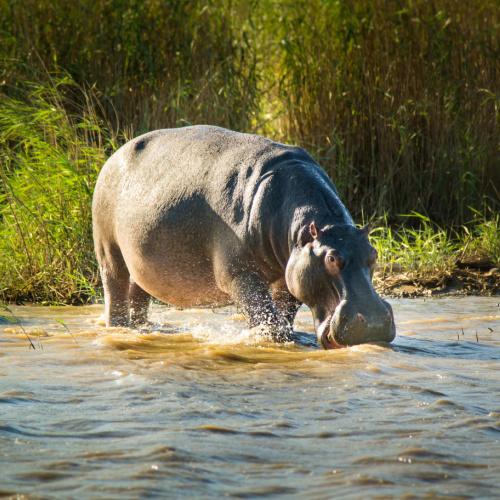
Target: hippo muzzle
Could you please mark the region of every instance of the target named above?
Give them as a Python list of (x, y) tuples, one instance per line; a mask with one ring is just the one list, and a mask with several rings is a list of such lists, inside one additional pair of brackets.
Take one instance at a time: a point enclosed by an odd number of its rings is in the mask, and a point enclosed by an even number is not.
[(324, 348), (329, 349), (374, 342), (391, 342), (395, 337), (395, 327), (393, 314), (391, 306), (385, 301), (380, 299), (374, 304), (370, 304), (370, 307), (359, 307), (359, 304), (350, 301), (344, 300), (339, 303), (330, 319), (325, 321), (318, 330), (318, 339)]

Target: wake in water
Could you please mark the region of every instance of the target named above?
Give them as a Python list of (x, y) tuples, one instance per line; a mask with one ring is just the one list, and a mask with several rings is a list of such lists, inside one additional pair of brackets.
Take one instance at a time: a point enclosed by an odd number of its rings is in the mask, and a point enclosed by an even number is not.
[(193, 498), (288, 493), (298, 496), (305, 491), (316, 498), (339, 496), (436, 497), (492, 497), (497, 492), (500, 414), (496, 405), (499, 399), (500, 315), (496, 299), (469, 298), (430, 301), (402, 300), (393, 303), (399, 335), (391, 346), (363, 345), (328, 352), (318, 348), (309, 311), (299, 311), (294, 341), (283, 344), (273, 343), (263, 331), (246, 329), (243, 318), (232, 309), (179, 311), (154, 305), (151, 324), (143, 330), (104, 328), (100, 320), (101, 306), (48, 308), (40, 307), (12, 307), (37, 347), (31, 350), (18, 324), (0, 325), (0, 467), (2, 471), (1, 493), (46, 496), (105, 496), (111, 498), (158, 496), (175, 490)]

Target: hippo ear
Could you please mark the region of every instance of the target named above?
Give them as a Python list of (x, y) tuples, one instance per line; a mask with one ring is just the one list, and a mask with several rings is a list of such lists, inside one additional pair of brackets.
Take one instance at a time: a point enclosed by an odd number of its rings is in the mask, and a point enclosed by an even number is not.
[(309, 227), (305, 226), (300, 229), (298, 237), (298, 244), (300, 247), (304, 247), (308, 243), (312, 242), (312, 238), (309, 229)]
[(314, 221), (308, 226), (304, 226), (300, 231), (298, 239), (299, 245), (302, 247), (311, 242), (315, 239), (321, 234), (321, 230), (318, 230), (316, 226)]
[(311, 235), (313, 239), (317, 239), (321, 231), (317, 229), (317, 228), (314, 221), (310, 223), (309, 228), (310, 235)]

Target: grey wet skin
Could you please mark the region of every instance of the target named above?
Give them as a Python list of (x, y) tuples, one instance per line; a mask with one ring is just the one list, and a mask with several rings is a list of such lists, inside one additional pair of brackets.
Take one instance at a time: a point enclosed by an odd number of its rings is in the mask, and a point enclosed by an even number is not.
[(213, 126), (193, 126), (150, 132), (127, 143), (111, 156), (100, 173), (93, 197), (93, 228), (95, 248), (104, 288), (106, 326), (135, 326), (146, 321), (150, 296), (179, 307), (220, 306), (235, 302), (244, 313), (250, 325), (267, 327), (277, 341), (290, 338), (296, 312), (303, 302), (312, 309), (319, 342), (326, 348), (376, 341), (391, 341), (395, 334), (391, 307), (379, 298), (371, 285), (371, 274), (376, 255), (369, 243), (367, 231), (357, 229), (331, 181), (310, 156), (301, 148), (280, 144), (260, 136), (240, 133)]

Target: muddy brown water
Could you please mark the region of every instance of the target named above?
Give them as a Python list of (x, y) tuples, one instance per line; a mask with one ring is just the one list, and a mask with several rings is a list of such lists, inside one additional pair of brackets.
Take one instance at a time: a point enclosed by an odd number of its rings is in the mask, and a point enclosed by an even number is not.
[(25, 494), (32, 497), (127, 498), (154, 496), (210, 498), (223, 496), (238, 497), (359, 498), (369, 497), (442, 498), (494, 497), (500, 494), (500, 313), (499, 298), (464, 298), (392, 300), (399, 334), (392, 346), (367, 345), (327, 352), (317, 348), (308, 311), (300, 310), (296, 326), (301, 332), (294, 343), (279, 345), (269, 341), (259, 332), (249, 331), (235, 309), (178, 311), (155, 305), (152, 311), (153, 326), (145, 332), (103, 328), (100, 307), (12, 307), (14, 313), (31, 336), (37, 350), (31, 349), (17, 325), (0, 323), (0, 495)]

